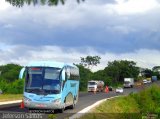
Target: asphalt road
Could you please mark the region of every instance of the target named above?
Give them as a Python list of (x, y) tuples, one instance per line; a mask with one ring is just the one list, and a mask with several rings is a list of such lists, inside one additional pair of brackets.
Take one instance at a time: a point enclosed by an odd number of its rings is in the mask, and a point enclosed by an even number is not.
[[(84, 93), (80, 93), (79, 98), (79, 100), (77, 104), (75, 109), (72, 109), (74, 110), (67, 108), (69, 109), (66, 109), (64, 113), (52, 112), (42, 113), (46, 116), (44, 117), (48, 117), (48, 114), (53, 113), (51, 114), (55, 114), (58, 119), (63, 119), (72, 115), (87, 107), (88, 106), (89, 106), (100, 100), (111, 97), (119, 95), (126, 95), (132, 92), (135, 93), (143, 89), (144, 88), (149, 86), (153, 84), (146, 84), (145, 86), (141, 87), (130, 88), (126, 88), (125, 87), (124, 92), (123, 94), (115, 93), (114, 91), (108, 92), (110, 93), (99, 92), (95, 94), (93, 93), (87, 93), (89, 92)], [(1, 115), (3, 113), (16, 113), (20, 114), (18, 113), (25, 114), (23, 113), (28, 113), (30, 112), (26, 109), (22, 109), (17, 106), (16, 107), (12, 107), (1, 109), (0, 111)], [(36, 112), (40, 112), (39, 111), (42, 112), (42, 110), (38, 110), (38, 111), (36, 110)], [(160, 84), (159, 81), (158, 83)], [(35, 111), (34, 109), (33, 112)]]

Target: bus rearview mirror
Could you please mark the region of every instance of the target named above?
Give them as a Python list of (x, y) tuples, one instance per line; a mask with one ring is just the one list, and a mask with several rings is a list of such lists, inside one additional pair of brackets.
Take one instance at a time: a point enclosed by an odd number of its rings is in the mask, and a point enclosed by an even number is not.
[(62, 77), (61, 75), (63, 82), (65, 79), (65, 70), (62, 71)]
[(20, 72), (19, 77), (19, 79), (22, 79), (25, 71), (25, 67), (23, 67)]

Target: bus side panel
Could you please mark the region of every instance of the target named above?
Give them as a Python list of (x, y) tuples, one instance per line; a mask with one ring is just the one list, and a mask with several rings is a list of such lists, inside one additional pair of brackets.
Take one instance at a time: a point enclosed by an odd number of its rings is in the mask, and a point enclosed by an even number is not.
[(75, 104), (77, 103), (79, 90), (79, 81), (77, 80), (67, 80), (64, 85), (62, 92), (62, 99), (65, 104), (66, 102), (66, 106), (68, 106), (73, 104), (73, 100)]

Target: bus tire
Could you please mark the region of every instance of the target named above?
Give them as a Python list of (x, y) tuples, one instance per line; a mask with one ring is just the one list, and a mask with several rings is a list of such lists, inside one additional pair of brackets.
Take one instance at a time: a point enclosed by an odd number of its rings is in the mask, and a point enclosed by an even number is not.
[(58, 112), (63, 113), (64, 112), (64, 108), (58, 110), (60, 111)]
[(53, 111), (56, 113), (63, 113), (65, 109), (63, 107), (62, 109), (57, 109)]
[(28, 108), (28, 112), (31, 113), (35, 113), (36, 111), (36, 109), (30, 108)]
[(73, 100), (73, 104), (69, 107), (72, 109), (76, 108), (75, 107), (75, 100)]

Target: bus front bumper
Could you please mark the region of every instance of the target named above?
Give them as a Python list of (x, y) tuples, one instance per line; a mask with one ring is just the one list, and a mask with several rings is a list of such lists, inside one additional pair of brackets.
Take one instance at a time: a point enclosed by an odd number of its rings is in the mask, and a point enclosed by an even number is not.
[(41, 102), (33, 101), (25, 102), (24, 100), (24, 106), (28, 108), (35, 109), (61, 109), (65, 108), (65, 104), (63, 104), (59, 102), (60, 103), (48, 102)]
[(88, 88), (88, 92), (95, 92), (96, 90), (97, 89), (93, 87), (89, 87), (91, 88)]

